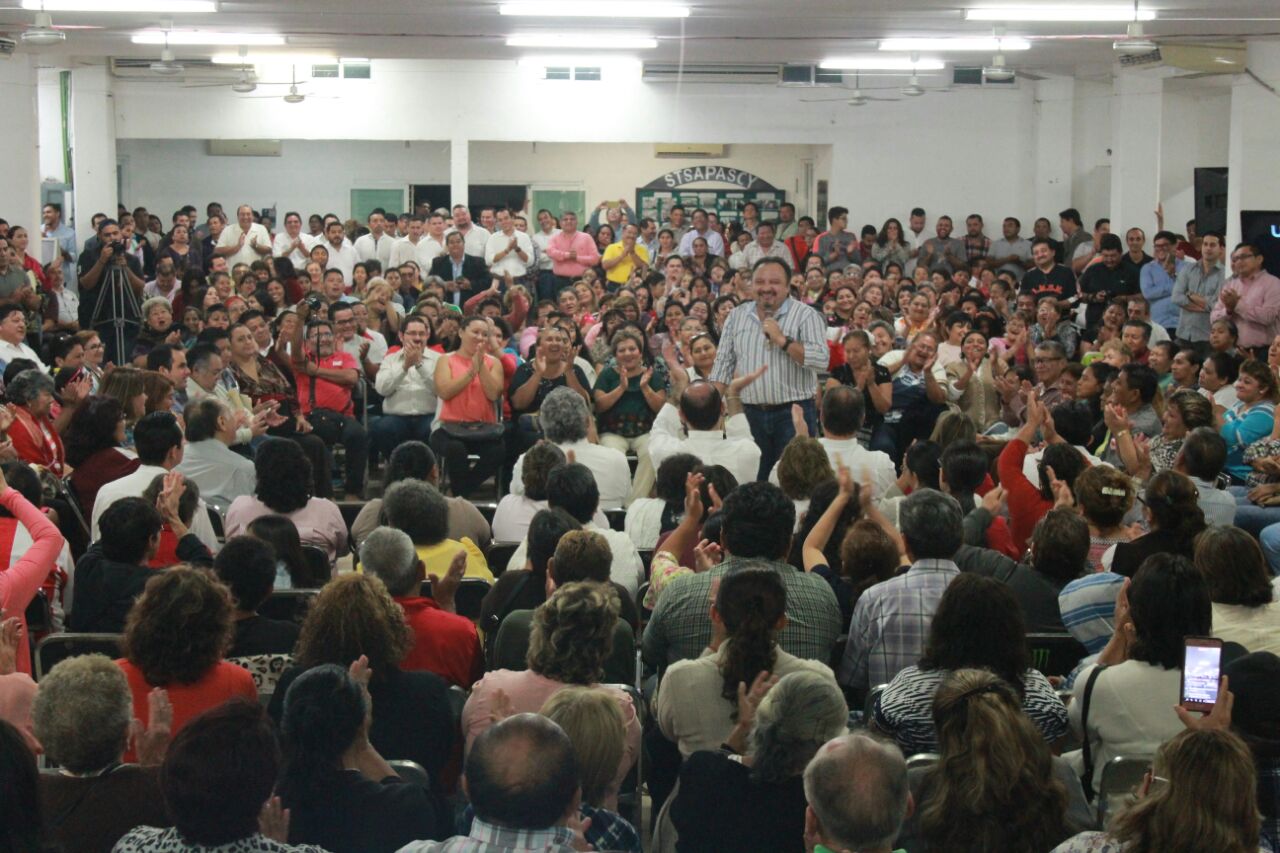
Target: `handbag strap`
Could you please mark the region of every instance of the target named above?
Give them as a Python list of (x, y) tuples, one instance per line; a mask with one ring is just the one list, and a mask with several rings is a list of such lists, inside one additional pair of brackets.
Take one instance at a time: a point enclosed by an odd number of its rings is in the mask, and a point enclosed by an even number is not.
[(1088, 718), (1092, 696), (1095, 684), (1102, 671), (1108, 667), (1104, 665), (1096, 665), (1086, 682), (1082, 698), (1081, 719), (1082, 741), (1082, 754), (1084, 766), (1084, 773), (1082, 779), (1082, 786), (1087, 799), (1092, 800), (1095, 793), (1092, 785), (1094, 772), (1094, 761), (1088, 727)]

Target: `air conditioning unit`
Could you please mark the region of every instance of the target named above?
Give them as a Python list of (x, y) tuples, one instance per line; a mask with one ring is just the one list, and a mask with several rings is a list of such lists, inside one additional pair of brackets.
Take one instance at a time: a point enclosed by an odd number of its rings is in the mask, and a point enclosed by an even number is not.
[(138, 58), (134, 57), (119, 57), (111, 58), (109, 68), (112, 75), (119, 79), (157, 81), (190, 79), (197, 76), (201, 81), (217, 82), (225, 80), (229, 84), (235, 82), (242, 72), (238, 66), (215, 64), (208, 58), (191, 58), (179, 56), (175, 57), (175, 61), (183, 66), (183, 74), (167, 77), (154, 73), (150, 66), (158, 57), (158, 52), (156, 56)]
[(15, 52), (17, 44), (16, 40), (7, 36), (0, 36), (0, 59), (6, 59)]
[(788, 87), (810, 87), (826, 85), (843, 85), (845, 79), (844, 74), (841, 70), (825, 69), (812, 65), (784, 65), (779, 70), (778, 85)]
[(780, 67), (775, 64), (744, 65), (694, 64), (680, 65), (676, 63), (645, 62), (641, 80), (652, 83), (679, 83), (683, 84), (706, 83), (715, 84), (736, 83), (777, 85)]
[(218, 140), (210, 139), (208, 142), (209, 156), (271, 157), (278, 157), (282, 155), (282, 140), (254, 139), (240, 139)]
[(655, 157), (704, 158), (722, 158), (727, 156), (728, 146), (724, 144), (700, 144), (683, 143), (679, 144), (655, 144), (654, 149)]

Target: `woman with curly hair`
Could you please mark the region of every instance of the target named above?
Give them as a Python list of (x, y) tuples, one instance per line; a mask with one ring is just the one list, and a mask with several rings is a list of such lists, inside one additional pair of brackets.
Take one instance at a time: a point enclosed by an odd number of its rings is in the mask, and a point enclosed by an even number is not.
[(898, 844), (915, 853), (926, 851), (1000, 851), (1004, 853), (1040, 853), (1093, 823), (1079, 781), (1066, 761), (1053, 756), (1048, 745), (1024, 712), (1015, 688), (998, 675), (979, 669), (962, 669), (950, 674), (938, 689), (932, 703), (932, 713), (938, 736), (940, 758), (934, 766), (909, 770), (909, 782), (917, 807), (899, 835)]
[(95, 395), (90, 397), (74, 412), (65, 437), (65, 444), (68, 464), (72, 467), (71, 484), (85, 518), (91, 518), (98, 490), (104, 485), (134, 472), (141, 464), (137, 458), (127, 455), (121, 450), (125, 435), (125, 416), (119, 401), (111, 397)]
[(1136, 492), (1133, 480), (1117, 468), (1107, 465), (1097, 465), (1088, 468), (1077, 477), (1073, 490), (1078, 508), (1089, 526), (1090, 544), (1087, 560), (1087, 572), (1108, 571), (1114, 558), (1113, 548), (1122, 543), (1131, 542), (1133, 535), (1123, 522), (1134, 503)]
[[(498, 705), (497, 693), (502, 690), (515, 713), (536, 713), (551, 696), (567, 685), (597, 686), (603, 677), (605, 664), (612, 652), (614, 630), (619, 617), (620, 600), (610, 585), (584, 581), (564, 585), (535, 610), (527, 659), (528, 670), (493, 670), (475, 684), (463, 711), (462, 726), (468, 748), (477, 736), (492, 724), (492, 713)], [(615, 688), (606, 688), (616, 697), (626, 722), (627, 744), (615, 778), (615, 791), (635, 762), (640, 745), (640, 728), (635, 708), (628, 694)], [(616, 809), (615, 802), (606, 808)]]
[(672, 664), (664, 674), (657, 698), (656, 712), (662, 733), (677, 745), (685, 758), (699, 750), (715, 750), (726, 740), (738, 717), (738, 692), (797, 671), (808, 670), (824, 675), (835, 684), (832, 670), (821, 662), (799, 659), (778, 647), (778, 634), (786, 625), (786, 589), (780, 575), (772, 569), (745, 568), (723, 575), (711, 612), (714, 637), (720, 640), (716, 653)]
[(1137, 800), (1119, 813), (1106, 832), (1083, 832), (1053, 849), (1052, 853), (1121, 853), (1125, 851), (1159, 851), (1177, 853), (1188, 851), (1217, 851), (1221, 853), (1254, 853), (1260, 849), (1260, 819), (1255, 792), (1256, 771), (1249, 749), (1239, 736), (1228, 730), (1185, 730), (1159, 747), (1153, 765), (1139, 789)]
[[(257, 691), (249, 672), (222, 659), (235, 636), (232, 621), (233, 607), (229, 591), (208, 573), (188, 565), (179, 565), (151, 578), (127, 617), (122, 644), (124, 657), (116, 662), (125, 675), (133, 698), (133, 711), (135, 719), (149, 719), (149, 698), (159, 687), (166, 691), (173, 710), (171, 732), (176, 735), (195, 715), (237, 696), (257, 702)], [(137, 761), (132, 747), (125, 754), (125, 762)]]
[(334, 579), (322, 589), (306, 616), (294, 655), (294, 665), (282, 674), (267, 710), (279, 724), (286, 718), (289, 687), (306, 671), (325, 664), (334, 664), (345, 669), (363, 658), (372, 672), (367, 688), (373, 711), (367, 734), (370, 745), (389, 760), (411, 760), (424, 767), (437, 787), (456, 738), (445, 681), (430, 672), (406, 672), (398, 666), (414, 643), (402, 611), (380, 580), (369, 575), (350, 573)]
[(794, 503), (797, 521), (801, 520), (807, 511), (814, 489), (818, 484), (836, 478), (825, 448), (818, 440), (807, 436), (807, 430), (797, 429), (797, 433), (786, 445), (769, 479), (780, 486), (782, 490)]
[(312, 496), (311, 464), (297, 443), (282, 438), (267, 438), (258, 449), (254, 460), (257, 486), (254, 495), (242, 495), (233, 501), (226, 515), (226, 534), (228, 538), (244, 533), (249, 523), (261, 516), (274, 513), (288, 517), (295, 525), (302, 542), (324, 549), (332, 565), (347, 548), (347, 527), (337, 506), (332, 500)]
[(984, 669), (999, 677), (1019, 697), (1019, 706), (1047, 745), (1053, 743), (1067, 733), (1067, 710), (1044, 675), (1031, 667), (1031, 659), (1020, 605), (1007, 585), (988, 577), (963, 573), (946, 588), (930, 626), (925, 650), (920, 662), (901, 671), (877, 698), (873, 712), (875, 728), (896, 740), (906, 755), (937, 751), (940, 737), (928, 707), (950, 673), (966, 669)]

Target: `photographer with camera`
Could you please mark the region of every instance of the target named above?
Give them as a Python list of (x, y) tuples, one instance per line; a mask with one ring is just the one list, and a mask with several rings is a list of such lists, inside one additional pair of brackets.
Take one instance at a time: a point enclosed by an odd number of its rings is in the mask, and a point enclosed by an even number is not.
[(138, 258), (128, 252), (118, 222), (108, 218), (101, 221), (97, 228), (97, 242), (86, 246), (79, 259), (78, 278), (81, 294), (79, 316), (81, 328), (98, 331), (105, 346), (105, 361), (116, 364), (124, 363), (132, 352), (141, 321), (139, 298), (145, 286), (142, 267)]

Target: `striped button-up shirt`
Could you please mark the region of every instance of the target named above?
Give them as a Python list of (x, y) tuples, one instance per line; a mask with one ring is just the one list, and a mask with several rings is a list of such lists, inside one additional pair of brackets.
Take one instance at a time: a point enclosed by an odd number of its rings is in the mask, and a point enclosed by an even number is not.
[(815, 393), (819, 371), (827, 367), (829, 355), (826, 339), (826, 325), (820, 312), (791, 298), (783, 301), (774, 317), (783, 334), (803, 344), (805, 353), (804, 364), (800, 365), (766, 338), (754, 301), (738, 306), (730, 313), (721, 336), (720, 346), (710, 377), (713, 382), (729, 384), (734, 377), (751, 373), (763, 365), (769, 368), (763, 376), (742, 390), (743, 404), (781, 404), (810, 398)]
[(542, 829), (525, 829), (509, 828), (487, 823), (476, 817), (472, 822), (469, 834), (465, 836), (456, 836), (444, 841), (417, 841), (401, 847), (399, 853), (526, 853), (571, 853), (574, 849), (574, 831), (564, 826), (555, 826)]
[(917, 663), (924, 651), (931, 621), (946, 588), (960, 573), (953, 560), (923, 559), (915, 562), (908, 572), (871, 587), (858, 599), (850, 625), (847, 645), (838, 677), (841, 684), (857, 689), (864, 689), (889, 682), (902, 670)]
[[(1214, 264), (1206, 274), (1202, 263), (1194, 262), (1179, 266), (1171, 297), (1171, 303), (1181, 309), (1176, 332), (1178, 338), (1195, 342), (1208, 341), (1211, 324), (1210, 313), (1214, 307), (1224, 282), (1224, 267), (1220, 264)], [(1204, 298), (1206, 310), (1199, 312), (1186, 310), (1190, 303), (1190, 295), (1198, 295)]]

